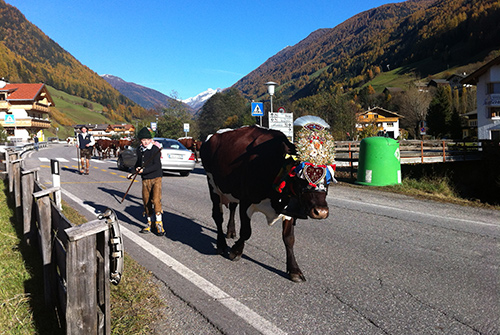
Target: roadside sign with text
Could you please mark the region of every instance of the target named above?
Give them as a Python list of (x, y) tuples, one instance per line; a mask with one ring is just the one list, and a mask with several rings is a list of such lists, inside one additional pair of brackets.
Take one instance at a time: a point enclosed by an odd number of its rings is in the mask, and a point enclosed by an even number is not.
[(274, 113), (269, 113), (269, 128), (272, 129), (278, 130), (282, 132), (286, 135), (290, 142), (293, 142), (293, 113), (276, 113), (272, 112)]

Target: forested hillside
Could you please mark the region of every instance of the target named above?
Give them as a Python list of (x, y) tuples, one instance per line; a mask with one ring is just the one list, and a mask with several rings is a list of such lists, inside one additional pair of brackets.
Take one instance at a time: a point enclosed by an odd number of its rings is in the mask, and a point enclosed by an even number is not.
[(22, 82), (43, 82), (57, 89), (72, 95), (84, 98), (108, 107), (105, 112), (108, 119), (119, 121), (128, 121), (144, 117), (146, 112), (144, 108), (137, 105), (116, 90), (96, 73), (82, 64), (34, 25), (28, 21), (18, 9), (0, 0), (0, 76), (13, 83)]
[(346, 91), (360, 87), (380, 72), (399, 68), (420, 78), (448, 69), (480, 61), (492, 50), (500, 48), (500, 2), (496, 0), (412, 0), (404, 2), (386, 5), (363, 12), (347, 20), (334, 28), (317, 30), (296, 45), (284, 49), (234, 85), (250, 100), (263, 96), (266, 92), (265, 82), (272, 80), (280, 84), (279, 92), (282, 98), (294, 100), (327, 91), (334, 92), (338, 87)]

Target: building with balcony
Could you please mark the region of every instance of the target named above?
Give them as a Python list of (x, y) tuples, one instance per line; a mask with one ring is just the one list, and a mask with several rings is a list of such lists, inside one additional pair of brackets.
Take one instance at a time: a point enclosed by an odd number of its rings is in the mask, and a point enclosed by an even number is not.
[(43, 140), (43, 129), (50, 128), (51, 124), (49, 118), (50, 112), (49, 107), (55, 105), (50, 95), (46, 86), (42, 83), (34, 84), (26, 83), (12, 84), (8, 83), (2, 79), (0, 82), (0, 123), (8, 134), (8, 139), (14, 141), (22, 141), (26, 142), (36, 134), (39, 139)]
[(363, 112), (357, 114), (356, 119), (356, 130), (361, 131), (365, 128), (371, 125), (375, 125), (379, 133), (385, 136), (396, 139), (400, 136), (399, 125), (399, 120), (402, 116), (398, 114), (384, 109), (380, 107), (375, 107)]
[(500, 55), (487, 63), (460, 81), (464, 84), (476, 85), (477, 99), (477, 116), (478, 140), (500, 140)]

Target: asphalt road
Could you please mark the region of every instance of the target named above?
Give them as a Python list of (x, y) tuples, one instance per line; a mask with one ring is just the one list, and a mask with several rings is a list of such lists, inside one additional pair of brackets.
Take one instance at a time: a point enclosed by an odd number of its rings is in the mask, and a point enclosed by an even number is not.
[(297, 223), (295, 250), (297, 260), (307, 279), (306, 283), (294, 283), (287, 279), (285, 254), (280, 224), (268, 227), (262, 214), (253, 215), (253, 235), (246, 244), (243, 257), (239, 262), (233, 262), (215, 253), (216, 234), (204, 172), (200, 164), (188, 178), (166, 173), (163, 180), (164, 223), (167, 235), (162, 237), (138, 234), (143, 224), (139, 182), (134, 184), (124, 202), (120, 202), (130, 182), (125, 179), (126, 172), (116, 170), (115, 159), (92, 163), (90, 176), (80, 176), (77, 172), (76, 149), (60, 144), (25, 155), (24, 168), (40, 167), (40, 180), (49, 187), (51, 183), (49, 158), (57, 158), (61, 163), (62, 198), (92, 220), (98, 212), (110, 207), (116, 210), (125, 236), (125, 251), (154, 273), (186, 313), (175, 315), (179, 333), (208, 334), (499, 334), (500, 330), (500, 212), (436, 202), (383, 192), (367, 187), (330, 186), (328, 198), (330, 217), (323, 221), (301, 220)]

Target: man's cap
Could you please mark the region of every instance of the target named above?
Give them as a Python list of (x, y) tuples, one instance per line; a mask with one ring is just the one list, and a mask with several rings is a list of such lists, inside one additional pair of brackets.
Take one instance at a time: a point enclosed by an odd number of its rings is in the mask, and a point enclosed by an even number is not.
[(152, 137), (151, 133), (147, 127), (143, 127), (139, 132), (137, 137), (139, 138), (137, 139), (144, 139), (148, 138), (148, 139), (152, 138)]

